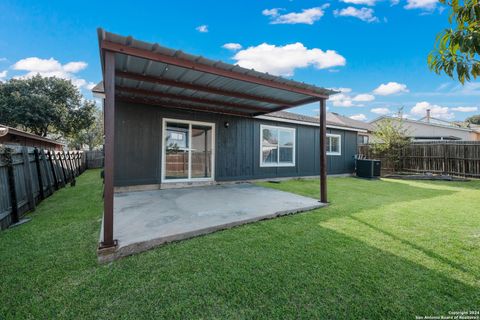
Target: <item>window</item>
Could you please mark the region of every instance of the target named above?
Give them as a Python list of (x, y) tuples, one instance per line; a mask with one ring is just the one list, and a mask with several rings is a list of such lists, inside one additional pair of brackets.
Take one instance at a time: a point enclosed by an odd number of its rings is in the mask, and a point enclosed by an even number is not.
[(327, 145), (326, 147), (327, 155), (341, 155), (341, 136), (336, 134), (327, 134)]
[(363, 135), (359, 134), (358, 137), (358, 141), (357, 139), (358, 144), (368, 144), (369, 142), (369, 136), (367, 135)]
[(260, 137), (261, 139), (260, 166), (265, 167), (290, 166), (295, 166), (295, 128), (278, 127), (263, 125), (261, 125), (261, 132)]

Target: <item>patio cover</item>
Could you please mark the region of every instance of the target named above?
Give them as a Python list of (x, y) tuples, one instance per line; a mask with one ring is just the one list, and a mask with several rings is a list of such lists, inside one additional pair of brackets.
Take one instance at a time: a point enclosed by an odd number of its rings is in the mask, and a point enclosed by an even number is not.
[(320, 159), (321, 202), (327, 202), (326, 189), (326, 155), (325, 151), (326, 123), (326, 114), (325, 101), (335, 91), (279, 77), (219, 61), (215, 61), (167, 48), (155, 43), (149, 43), (137, 40), (129, 36), (123, 36), (97, 29), (105, 97), (104, 111), (105, 121), (105, 177), (104, 234), (102, 247), (116, 246), (113, 237), (113, 206), (114, 126), (115, 100), (155, 105), (161, 107), (175, 108), (252, 117), (286, 109), (317, 101), (320, 101), (320, 148), (321, 152)]

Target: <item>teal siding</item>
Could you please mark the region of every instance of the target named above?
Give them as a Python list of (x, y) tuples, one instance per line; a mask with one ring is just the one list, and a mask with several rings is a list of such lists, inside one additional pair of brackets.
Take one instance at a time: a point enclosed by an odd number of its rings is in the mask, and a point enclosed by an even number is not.
[[(162, 126), (162, 119), (167, 118), (211, 122), (216, 124), (215, 180), (220, 181), (282, 177), (310, 176), (319, 174), (319, 128), (315, 127), (263, 120), (198, 112), (192, 112), (145, 105), (117, 102), (115, 129), (115, 182), (117, 186), (152, 184), (157, 184), (161, 182)], [(276, 125), (286, 127), (296, 128), (296, 167), (260, 167), (260, 124)], [(354, 168), (354, 157), (357, 146), (357, 132), (350, 131), (327, 129), (328, 133), (340, 134), (342, 138), (342, 156), (327, 156), (328, 174), (335, 174), (352, 173)], [(224, 125), (227, 120), (230, 124), (227, 129)]]

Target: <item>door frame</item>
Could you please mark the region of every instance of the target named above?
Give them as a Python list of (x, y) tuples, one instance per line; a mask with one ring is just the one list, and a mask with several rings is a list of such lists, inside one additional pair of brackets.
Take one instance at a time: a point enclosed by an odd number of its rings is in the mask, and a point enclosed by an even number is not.
[[(215, 145), (216, 140), (215, 129), (215, 123), (207, 122), (194, 121), (181, 119), (171, 118), (162, 118), (162, 139), (161, 146), (162, 150), (161, 165), (161, 183), (166, 183), (199, 182), (215, 181), (215, 160), (216, 150)], [(168, 179), (165, 177), (166, 157), (166, 148), (165, 141), (167, 130), (166, 122), (173, 122), (185, 124), (189, 124), (188, 136), (188, 140), (189, 144), (188, 149), (188, 179)], [(210, 126), (212, 129), (212, 140), (211, 173), (211, 177), (207, 178), (191, 178), (191, 167), (192, 166), (191, 159), (192, 145), (191, 147), (192, 139), (192, 125), (197, 125)]]

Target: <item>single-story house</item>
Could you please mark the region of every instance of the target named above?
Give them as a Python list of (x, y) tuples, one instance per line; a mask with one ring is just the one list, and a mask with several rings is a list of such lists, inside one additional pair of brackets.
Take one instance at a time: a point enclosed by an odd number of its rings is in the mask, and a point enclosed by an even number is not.
[[(113, 229), (113, 217), (115, 192), (125, 191), (169, 189), (193, 185), (232, 181), (320, 175), (320, 202), (327, 203), (326, 180), (327, 172), (333, 174), (353, 173), (358, 134), (367, 130), (338, 120), (345, 117), (326, 113), (326, 100), (334, 91), (212, 60), (112, 33), (99, 29), (98, 35), (103, 77), (103, 82), (93, 89), (94, 95), (104, 98), (105, 134), (105, 202), (100, 250), (116, 247)], [(318, 118), (289, 113), (283, 110), (317, 101), (320, 110)], [(144, 206), (152, 202), (143, 200)], [(134, 210), (127, 206), (126, 210)]]
[(427, 115), (419, 120), (409, 119), (405, 118), (401, 119), (397, 117), (382, 116), (370, 122), (374, 131), (374, 129), (377, 124), (385, 119), (390, 119), (396, 123), (402, 123), (402, 127), (406, 132), (407, 136), (416, 142), (427, 141), (480, 141), (480, 129), (470, 127), (466, 125), (462, 126), (457, 123), (431, 117), (428, 109), (427, 111)]
[(65, 146), (64, 144), (58, 141), (43, 137), (14, 128), (3, 125), (0, 125), (0, 144), (6, 145), (19, 146), (25, 146), (34, 147), (52, 150), (63, 150)]

